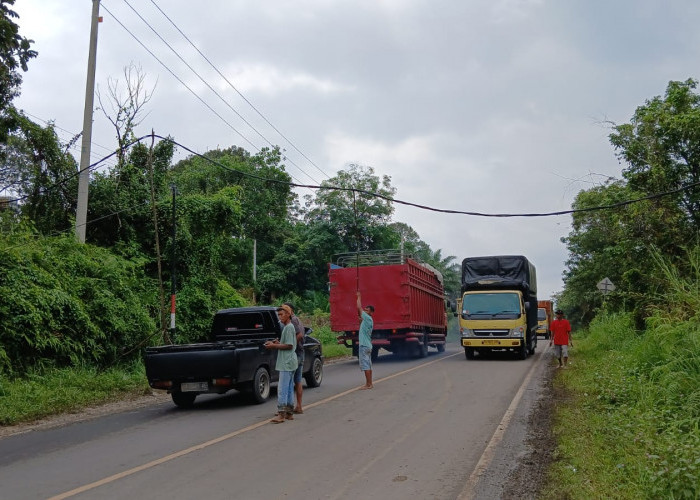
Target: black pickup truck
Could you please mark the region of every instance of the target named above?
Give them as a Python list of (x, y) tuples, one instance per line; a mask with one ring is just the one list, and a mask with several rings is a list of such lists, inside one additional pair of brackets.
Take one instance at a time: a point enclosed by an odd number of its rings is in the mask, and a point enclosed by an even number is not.
[[(278, 372), (274, 369), (278, 350), (266, 350), (263, 345), (265, 341), (281, 338), (281, 329), (274, 306), (251, 307), (220, 310), (215, 314), (210, 335), (210, 342), (180, 345), (166, 345), (146, 348), (144, 360), (149, 385), (154, 388), (167, 390), (178, 407), (191, 407), (198, 394), (209, 393), (222, 394), (232, 389), (251, 393), (254, 401), (259, 404), (269, 399), (271, 383), (278, 381)], [(323, 359), (321, 342), (308, 335), (311, 331), (307, 327), (304, 341), (305, 357), (303, 373), (308, 387), (319, 387), (323, 376)]]

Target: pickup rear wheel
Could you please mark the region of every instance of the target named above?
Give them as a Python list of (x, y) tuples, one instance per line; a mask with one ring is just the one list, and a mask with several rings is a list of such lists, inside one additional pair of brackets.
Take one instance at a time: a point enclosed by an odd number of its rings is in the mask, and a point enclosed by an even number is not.
[(316, 387), (320, 386), (323, 378), (323, 364), (322, 360), (318, 357), (314, 357), (310, 370), (304, 376), (308, 387)]
[(193, 406), (197, 393), (191, 392), (174, 392), (170, 394), (174, 403), (174, 404), (181, 408), (190, 408)]
[(255, 402), (259, 404), (264, 402), (270, 397), (270, 384), (271, 384), (269, 372), (265, 367), (260, 367), (256, 370), (252, 384), (252, 396)]

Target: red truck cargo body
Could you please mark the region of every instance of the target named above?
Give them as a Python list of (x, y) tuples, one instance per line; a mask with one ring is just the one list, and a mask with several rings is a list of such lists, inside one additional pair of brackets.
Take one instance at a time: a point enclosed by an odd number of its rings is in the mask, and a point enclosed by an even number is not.
[(374, 354), (375, 358), (380, 347), (393, 352), (410, 350), (420, 355), (426, 354), (428, 346), (436, 347), (440, 351), (444, 350), (446, 327), (444, 289), (435, 272), (412, 259), (406, 258), (403, 263), (386, 265), (375, 265), (355, 267), (343, 267), (331, 266), (329, 270), (330, 292), (330, 312), (331, 330), (342, 333), (338, 340), (356, 352), (357, 334), (360, 322), (356, 302), (356, 290), (361, 292), (363, 306), (373, 305), (375, 309), (373, 337)]

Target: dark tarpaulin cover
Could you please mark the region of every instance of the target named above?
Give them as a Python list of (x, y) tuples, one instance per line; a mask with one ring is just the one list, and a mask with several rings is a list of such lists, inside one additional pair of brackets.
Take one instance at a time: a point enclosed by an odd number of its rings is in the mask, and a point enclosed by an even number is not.
[(485, 257), (469, 257), (464, 259), (462, 263), (462, 288), (480, 288), (487, 285), (480, 285), (480, 282), (495, 282), (488, 286), (506, 287), (515, 286), (529, 294), (536, 295), (536, 279), (534, 266), (523, 256), (489, 256)]

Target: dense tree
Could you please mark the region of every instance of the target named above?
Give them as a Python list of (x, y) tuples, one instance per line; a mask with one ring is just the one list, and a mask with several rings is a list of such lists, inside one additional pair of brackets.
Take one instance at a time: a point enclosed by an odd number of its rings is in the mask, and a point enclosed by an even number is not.
[[(394, 247), (400, 242), (396, 240), (396, 234), (387, 230), (394, 210), (391, 200), (397, 190), (391, 185), (389, 176), (378, 177), (373, 168), (356, 165), (350, 165), (348, 169), (339, 171), (336, 176), (323, 182), (314, 199), (308, 201), (305, 219), (308, 224), (314, 225), (332, 235), (337, 235), (338, 247), (348, 250), (371, 250)], [(384, 198), (376, 196), (370, 193), (381, 194)]]
[(168, 208), (170, 204), (167, 177), (174, 150), (172, 141), (159, 141), (150, 152), (148, 145), (140, 143), (133, 146), (123, 162), (106, 172), (95, 172), (90, 185), (90, 200), (88, 211), (87, 241), (106, 247), (113, 247), (125, 255), (154, 256), (155, 231), (151, 209), (151, 184), (156, 194), (156, 201), (163, 201), (160, 219), (169, 218)]
[[(700, 185), (677, 192), (654, 197), (617, 208), (574, 213), (571, 233), (563, 240), (569, 251), (565, 281), (565, 289), (560, 298), (561, 305), (567, 309), (573, 319), (588, 323), (604, 300), (595, 285), (606, 276), (617, 285), (616, 292), (604, 298), (608, 309), (634, 311), (638, 326), (642, 327), (657, 294), (664, 292), (665, 282), (652, 255), (661, 255), (682, 269), (687, 267), (686, 249), (696, 243), (700, 226)], [(700, 96), (693, 92), (697, 82), (688, 80), (684, 82), (670, 82), (664, 97), (656, 97), (637, 108), (630, 123), (615, 126), (610, 140), (620, 159), (628, 164), (622, 171), (623, 179), (580, 192), (572, 208), (579, 209), (604, 206), (672, 191), (700, 182)]]
[[(623, 171), (623, 175), (633, 190), (649, 194), (674, 190), (690, 184), (700, 183), (700, 96), (695, 91), (698, 81), (690, 79), (684, 82), (672, 81), (668, 84), (664, 97), (657, 96), (636, 109), (630, 123), (615, 126), (610, 139), (619, 156), (628, 165)], [(687, 229), (696, 234), (700, 229), (700, 185), (674, 196), (686, 216)]]
[(241, 148), (233, 147), (228, 149), (206, 152), (206, 159), (199, 156), (192, 156), (178, 163), (171, 172), (170, 180), (182, 195), (200, 194), (206, 196), (212, 195), (227, 187), (236, 186), (240, 212), (237, 229), (229, 234), (234, 244), (228, 257), (231, 266), (227, 276), (235, 287), (243, 288), (252, 286), (253, 245), (256, 240), (257, 258), (261, 264), (270, 261), (275, 255), (283, 240), (284, 231), (290, 227), (289, 211), (295, 197), (290, 185), (291, 179), (284, 169), (279, 149), (265, 149), (253, 156)]
[(73, 157), (62, 149), (58, 138), (52, 126), (41, 127), (10, 106), (5, 111), (6, 136), (4, 142), (0, 143), (0, 159), (2, 163), (0, 170), (0, 192), (4, 192), (9, 197), (18, 199), (22, 214), (32, 220), (36, 228), (44, 234), (49, 234), (70, 229), (75, 211), (75, 202), (77, 195), (77, 165)]
[[(37, 56), (37, 52), (31, 49), (32, 40), (27, 39), (19, 34), (19, 26), (13, 21), (20, 16), (9, 7), (14, 6), (15, 0), (0, 0), (0, 112), (5, 110), (14, 97), (18, 96), (22, 78), (19, 70), (28, 71), (28, 61)], [(0, 143), (5, 138), (0, 134)], [(6, 127), (0, 127), (4, 131)]]

